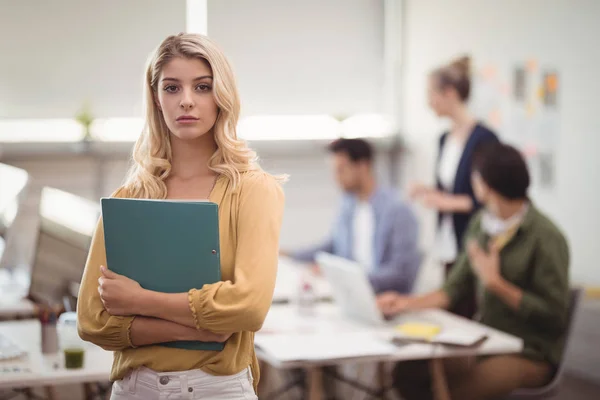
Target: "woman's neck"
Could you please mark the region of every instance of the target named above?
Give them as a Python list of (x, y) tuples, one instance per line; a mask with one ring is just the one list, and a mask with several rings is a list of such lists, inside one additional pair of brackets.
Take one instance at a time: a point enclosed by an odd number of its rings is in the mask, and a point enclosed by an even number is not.
[(202, 176), (215, 175), (213, 171), (209, 169), (209, 160), (217, 149), (217, 146), (212, 133), (207, 133), (196, 139), (192, 140), (182, 140), (173, 135), (170, 138), (172, 155), (170, 176), (180, 178), (184, 180)]
[(489, 211), (497, 217), (502, 220), (507, 220), (523, 211), (523, 209), (527, 203), (527, 200), (519, 199), (521, 200), (512, 200), (498, 201), (493, 203), (488, 206)]
[(452, 122), (451, 134), (456, 137), (465, 138), (469, 136), (473, 129), (476, 123), (475, 118), (471, 114), (465, 104), (459, 104), (451, 114), (450, 118)]

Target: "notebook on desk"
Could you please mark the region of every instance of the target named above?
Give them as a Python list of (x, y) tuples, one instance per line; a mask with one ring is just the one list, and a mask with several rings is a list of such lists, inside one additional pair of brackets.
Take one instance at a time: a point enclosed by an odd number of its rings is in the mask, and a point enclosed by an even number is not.
[(452, 346), (469, 347), (477, 346), (488, 338), (484, 332), (479, 331), (453, 327), (449, 328), (444, 328), (439, 325), (426, 322), (414, 321), (408, 321), (404, 323), (396, 326), (392, 341), (399, 342), (403, 342), (410, 341), (432, 343)]
[[(119, 274), (124, 275), (138, 282), (143, 288), (164, 293), (176, 293), (187, 292), (194, 287), (200, 289), (203, 285), (215, 283), (221, 280), (218, 216), (218, 207), (215, 203), (205, 202), (110, 198), (102, 198), (101, 202), (107, 261), (107, 268)], [(196, 350), (221, 351), (225, 344), (192, 341), (163, 343), (164, 346)]]

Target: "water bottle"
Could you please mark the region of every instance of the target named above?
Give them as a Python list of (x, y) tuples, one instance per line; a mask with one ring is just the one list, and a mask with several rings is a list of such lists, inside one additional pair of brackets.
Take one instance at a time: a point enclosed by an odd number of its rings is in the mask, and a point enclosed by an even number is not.
[(298, 299), (298, 309), (300, 314), (305, 316), (309, 316), (314, 315), (315, 311), (316, 303), (316, 296), (313, 285), (311, 283), (308, 279), (304, 279), (301, 284)]

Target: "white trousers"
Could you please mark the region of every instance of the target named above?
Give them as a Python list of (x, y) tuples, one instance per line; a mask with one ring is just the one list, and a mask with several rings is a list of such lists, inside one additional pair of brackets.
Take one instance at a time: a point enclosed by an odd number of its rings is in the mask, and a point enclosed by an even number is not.
[(192, 400), (199, 399), (222, 400), (258, 400), (253, 387), (253, 378), (249, 367), (237, 374), (228, 376), (214, 376), (199, 370), (194, 370), (179, 372), (158, 373), (148, 368), (143, 367), (133, 371), (121, 380), (114, 382), (112, 389), (111, 400)]

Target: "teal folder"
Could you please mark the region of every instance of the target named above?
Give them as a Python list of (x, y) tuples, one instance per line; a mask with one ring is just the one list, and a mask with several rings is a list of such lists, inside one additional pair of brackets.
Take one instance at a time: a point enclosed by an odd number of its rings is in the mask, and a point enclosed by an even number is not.
[[(218, 216), (218, 207), (216, 203), (205, 202), (108, 198), (102, 198), (101, 203), (107, 261), (107, 268), (119, 274), (124, 275), (140, 283), (143, 288), (164, 293), (176, 293), (187, 292), (193, 288), (201, 289), (203, 285), (215, 283), (221, 280)], [(177, 341), (160, 344), (164, 346), (195, 350), (221, 351), (225, 345), (221, 343), (191, 341)]]

